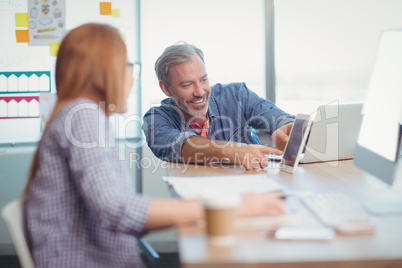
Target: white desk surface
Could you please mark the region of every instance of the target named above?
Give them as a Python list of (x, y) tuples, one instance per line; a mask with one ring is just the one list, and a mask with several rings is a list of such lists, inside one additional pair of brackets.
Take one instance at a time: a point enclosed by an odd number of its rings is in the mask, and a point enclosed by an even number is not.
[[(327, 241), (287, 241), (274, 239), (268, 230), (237, 230), (234, 245), (227, 247), (220, 247), (209, 243), (202, 226), (188, 225), (178, 227), (178, 244), (180, 259), (183, 267), (268, 267), (340, 267), (402, 267), (402, 214), (383, 216), (373, 216), (371, 221), (376, 227), (374, 234), (357, 236), (337, 235), (334, 239)], [(392, 191), (402, 195), (402, 165), (400, 164), (396, 175), (397, 179), (392, 187), (365, 173), (353, 165), (352, 160), (299, 165), (295, 173), (291, 174), (280, 172), (275, 163), (271, 163), (271, 168), (260, 171), (247, 171), (241, 168), (221, 167), (216, 167), (170, 163), (168, 169), (169, 176), (199, 176), (260, 173), (264, 173), (290, 190), (301, 192), (312, 192), (341, 191), (353, 195), (357, 195), (373, 191)], [(286, 209), (291, 214), (295, 211), (302, 216), (296, 224), (298, 226), (318, 226), (322, 224), (300, 203), (297, 197), (288, 197), (284, 204)]]

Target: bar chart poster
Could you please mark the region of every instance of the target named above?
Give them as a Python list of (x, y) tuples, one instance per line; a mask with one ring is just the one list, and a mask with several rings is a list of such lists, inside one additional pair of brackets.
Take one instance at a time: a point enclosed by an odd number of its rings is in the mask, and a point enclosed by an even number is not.
[(40, 129), (40, 111), (39, 96), (25, 96), (20, 94), (15, 96), (5, 95), (0, 95), (0, 143), (34, 142), (39, 140), (41, 134)]
[(51, 92), (51, 75), (50, 71), (38, 71), (16, 72), (0, 72), (0, 98), (2, 94), (30, 93), (36, 93)]
[(39, 96), (20, 96), (4, 97), (0, 96), (0, 119), (19, 119), (26, 118), (39, 118), (39, 109), (40, 111), (39, 102)]
[(29, 44), (33, 46), (48, 46), (49, 43), (60, 42), (63, 36), (65, 30), (66, 12), (65, 4), (65, 0), (29, 0), (28, 3), (29, 29)]

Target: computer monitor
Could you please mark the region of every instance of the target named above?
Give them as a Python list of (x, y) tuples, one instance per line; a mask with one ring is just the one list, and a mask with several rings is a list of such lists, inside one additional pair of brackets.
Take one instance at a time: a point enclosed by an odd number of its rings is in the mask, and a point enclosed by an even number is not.
[(363, 117), (356, 148), (354, 162), (357, 166), (389, 184), (393, 183), (395, 172), (397, 168), (400, 153), (402, 112), (402, 30), (383, 31), (379, 44), (376, 61), (372, 73), (365, 102), (363, 108)]

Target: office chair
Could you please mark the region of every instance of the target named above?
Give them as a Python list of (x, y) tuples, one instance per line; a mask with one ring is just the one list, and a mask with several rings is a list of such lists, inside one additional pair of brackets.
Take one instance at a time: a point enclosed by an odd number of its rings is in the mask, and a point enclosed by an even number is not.
[(7, 225), (9, 231), (14, 245), (16, 250), (19, 261), (20, 261), (21, 267), (26, 268), (35, 268), (34, 263), (30, 252), (28, 246), (24, 232), (22, 201), (19, 199), (17, 199), (12, 201), (5, 206), (2, 211), (2, 216)]

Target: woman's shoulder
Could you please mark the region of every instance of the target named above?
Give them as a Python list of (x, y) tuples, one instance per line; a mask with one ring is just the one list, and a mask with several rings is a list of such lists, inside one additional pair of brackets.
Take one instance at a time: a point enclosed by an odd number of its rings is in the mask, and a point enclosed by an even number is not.
[(58, 117), (71, 119), (76, 118), (83, 118), (88, 117), (101, 116), (105, 117), (105, 115), (103, 111), (102, 111), (100, 107), (103, 103), (96, 103), (93, 101), (89, 99), (85, 98), (78, 98), (69, 102), (63, 107), (61, 109), (58, 115), (57, 114)]
[(60, 109), (54, 120), (54, 123), (63, 123), (64, 125), (75, 124), (87, 124), (91, 125), (96, 122), (98, 122), (98, 118), (100, 119), (105, 118), (105, 114), (100, 107), (101, 104), (96, 103), (90, 99), (84, 98), (78, 98), (69, 102)]
[(78, 98), (74, 100), (69, 102), (63, 107), (60, 110), (51, 123), (47, 132), (48, 136), (58, 137), (58, 139), (64, 140), (64, 138), (80, 136), (84, 135), (92, 136), (93, 132), (98, 130), (99, 122), (105, 122), (106, 118), (105, 114), (98, 104), (91, 100), (84, 98)]

